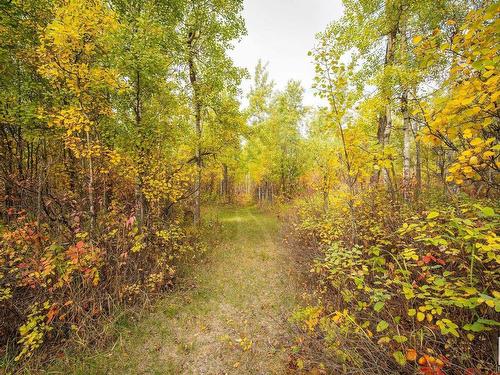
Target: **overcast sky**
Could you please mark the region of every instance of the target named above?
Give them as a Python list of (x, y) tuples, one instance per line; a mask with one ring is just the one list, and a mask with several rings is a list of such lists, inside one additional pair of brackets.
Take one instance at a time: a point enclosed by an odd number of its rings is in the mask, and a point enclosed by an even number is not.
[[(246, 20), (247, 34), (231, 53), (236, 65), (247, 68), (252, 75), (259, 58), (269, 63), (268, 68), (271, 77), (276, 83), (278, 88), (283, 88), (289, 79), (300, 80), (306, 91), (304, 101), (306, 105), (320, 104), (320, 100), (314, 97), (311, 86), (314, 75), (314, 67), (311, 58), (307, 56), (307, 52), (312, 49), (315, 42), (315, 34), (323, 30), (332, 21), (339, 18), (342, 13), (341, 0), (244, 0), (245, 8), (243, 14)], [(250, 85), (249, 80), (243, 83), (245, 93)]]

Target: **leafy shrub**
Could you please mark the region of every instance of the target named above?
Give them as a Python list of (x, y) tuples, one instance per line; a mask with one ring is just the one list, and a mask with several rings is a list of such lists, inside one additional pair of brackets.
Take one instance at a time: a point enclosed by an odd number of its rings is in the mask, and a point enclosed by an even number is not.
[[(315, 239), (322, 252), (310, 265), (316, 281), (317, 304), (313, 310), (310, 305), (294, 317), (309, 333), (313, 322), (315, 335), (322, 340), (326, 352), (333, 358), (332, 365), (341, 368), (373, 369), (377, 372), (413, 372), (417, 369), (426, 374), (458, 373), (493, 370), (495, 333), (500, 325), (497, 319), (500, 308), (498, 269), (500, 261), (500, 239), (497, 235), (499, 220), (494, 208), (476, 203), (460, 203), (436, 206), (430, 210), (411, 209), (384, 204), (379, 194), (369, 193), (355, 204), (356, 226), (355, 243), (351, 242), (349, 215), (333, 214), (312, 216), (312, 209), (301, 209), (296, 228), (295, 236)], [(308, 311), (316, 312), (321, 308), (321, 317), (311, 317)]]
[(180, 226), (180, 221), (174, 218), (166, 222), (160, 222), (147, 227), (139, 228), (134, 216), (127, 215), (124, 211), (112, 208), (98, 220), (99, 233), (95, 233), (91, 236), (77, 227), (73, 233), (33, 222), (23, 213), (17, 213), (17, 219), (0, 231), (0, 331), (2, 339), (0, 345), (12, 348), (15, 353), (15, 361), (22, 361), (29, 357), (46, 341), (62, 341), (73, 331), (80, 339), (97, 341), (100, 335), (94, 333), (99, 329), (98, 319), (110, 314), (116, 305), (136, 302), (171, 287), (178, 263), (205, 250), (199, 239), (196, 232), (191, 233)]

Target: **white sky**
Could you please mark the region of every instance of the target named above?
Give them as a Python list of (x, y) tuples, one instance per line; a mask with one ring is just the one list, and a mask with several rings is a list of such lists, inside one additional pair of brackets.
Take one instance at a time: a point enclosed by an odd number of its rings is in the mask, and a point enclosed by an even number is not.
[[(312, 58), (307, 56), (307, 52), (314, 46), (316, 33), (324, 30), (329, 23), (342, 15), (342, 9), (341, 0), (244, 0), (245, 9), (243, 13), (246, 22), (247, 34), (231, 53), (236, 66), (245, 67), (252, 75), (259, 58), (265, 63), (269, 62), (268, 69), (270, 78), (275, 81), (277, 88), (282, 89), (289, 79), (300, 80), (305, 89), (304, 104), (309, 105), (317, 105), (321, 103), (320, 99), (314, 96), (311, 86), (314, 75), (314, 66), (312, 62)], [(252, 83), (248, 80), (243, 83), (243, 89), (245, 94)]]

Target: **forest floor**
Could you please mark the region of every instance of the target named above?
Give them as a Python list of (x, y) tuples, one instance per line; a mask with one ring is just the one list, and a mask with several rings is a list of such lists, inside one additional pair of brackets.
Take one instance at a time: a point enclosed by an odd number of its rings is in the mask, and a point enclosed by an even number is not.
[(279, 241), (279, 224), (276, 218), (250, 207), (242, 208), (229, 207), (210, 211), (209, 215), (216, 216), (222, 225), (222, 240), (216, 248), (209, 250), (205, 263), (196, 266), (182, 279), (174, 292), (167, 295), (157, 303), (152, 312), (144, 317), (137, 323), (122, 329), (116, 343), (106, 351), (72, 364), (64, 371), (80, 374), (286, 374), (288, 365), (288, 352), (286, 348), (291, 336), (287, 320), (296, 304), (295, 282), (293, 263)]

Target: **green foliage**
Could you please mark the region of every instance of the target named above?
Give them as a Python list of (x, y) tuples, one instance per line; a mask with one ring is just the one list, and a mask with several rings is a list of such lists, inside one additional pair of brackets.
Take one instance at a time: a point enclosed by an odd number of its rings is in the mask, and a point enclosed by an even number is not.
[[(262, 191), (257, 199), (262, 200), (264, 195), (271, 199), (273, 194), (280, 195), (288, 199), (293, 197), (297, 192), (298, 179), (304, 174), (304, 163), (305, 157), (303, 136), (301, 136), (300, 127), (306, 111), (302, 103), (303, 95), (303, 89), (298, 81), (289, 81), (284, 91), (273, 92), (273, 84), (268, 82), (267, 74), (263, 65), (258, 65), (256, 70), (255, 85), (249, 95), (250, 106), (247, 111), (251, 123), (249, 129), (248, 143), (244, 149), (244, 161), (246, 170), (260, 191), (265, 188), (265, 195)], [(274, 186), (271, 193), (269, 185)]]
[[(313, 150), (305, 184), (311, 193), (293, 207), (298, 211), (295, 227), (297, 240), (319, 254), (309, 265), (318, 288), (311, 294), (312, 304), (323, 310), (314, 331), (310, 335), (322, 341), (332, 371), (357, 372), (369, 367), (378, 373), (407, 372), (442, 374), (447, 370), (459, 373), (465, 368), (492, 371), (494, 331), (498, 323), (499, 299), (498, 206), (492, 203), (498, 198), (498, 117), (495, 111), (498, 94), (498, 3), (488, 1), (474, 6), (468, 1), (392, 1), (346, 0), (344, 15), (317, 35), (317, 43), (310, 53), (314, 59), (316, 76), (314, 84), (317, 94), (328, 101), (328, 107), (319, 109), (310, 122), (308, 144)], [(381, 351), (376, 359), (372, 351)]]
[[(402, 353), (414, 349), (420, 356), (429, 353), (447, 358), (447, 366), (490, 367), (487, 344), (499, 323), (496, 319), (500, 310), (500, 296), (498, 289), (497, 271), (500, 263), (500, 240), (496, 233), (499, 223), (495, 208), (477, 203), (461, 203), (454, 206), (437, 206), (424, 211), (407, 209), (397, 215), (391, 212), (394, 208), (385, 206), (379, 195), (370, 193), (357, 205), (356, 216), (359, 243), (352, 247), (347, 247), (351, 237), (344, 230), (349, 228), (349, 220), (337, 214), (314, 219), (309, 210), (302, 211), (297, 231), (300, 236), (314, 236), (321, 242), (322, 254), (314, 263), (312, 270), (318, 283), (322, 313), (318, 321), (334, 319), (334, 325), (319, 324), (318, 329), (324, 332), (328, 346), (340, 340), (342, 336), (358, 335), (361, 340), (369, 339), (378, 344), (379, 350), (393, 356), (394, 360), (403, 367), (407, 362)], [(350, 356), (354, 355), (347, 346), (343, 355)]]
[[(91, 333), (116, 306), (142, 301), (171, 287), (178, 265), (194, 259), (205, 250), (200, 232), (190, 228), (190, 198), (197, 189), (193, 185), (200, 166), (216, 169), (238, 152), (245, 121), (236, 98), (238, 85), (244, 72), (233, 64), (228, 51), (245, 30), (241, 15), (242, 1), (104, 1), (98, 0), (14, 1), (0, 3), (0, 156), (0, 215), (0, 352), (11, 344), (17, 362), (22, 363), (44, 343), (47, 349), (59, 346), (63, 340), (76, 334), (83, 341), (90, 342), (99, 340)], [(200, 138), (193, 120), (193, 98), (195, 90), (201, 108), (204, 136)], [(189, 61), (196, 67), (197, 82), (191, 86)], [(187, 46), (191, 35), (194, 45)]]

